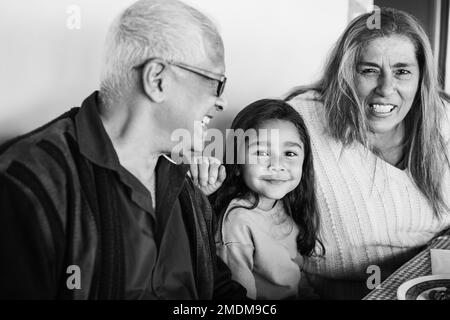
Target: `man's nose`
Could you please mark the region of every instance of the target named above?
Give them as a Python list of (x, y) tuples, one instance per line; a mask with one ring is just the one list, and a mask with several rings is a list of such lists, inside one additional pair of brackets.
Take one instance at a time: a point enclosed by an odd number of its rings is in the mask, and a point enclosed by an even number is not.
[(215, 106), (217, 111), (222, 111), (226, 108), (227, 104), (228, 103), (226, 97), (225, 99), (224, 95), (222, 95), (216, 99)]
[(379, 77), (377, 91), (381, 96), (385, 96), (385, 97), (389, 96), (394, 92), (395, 88), (395, 80), (392, 74), (385, 74)]

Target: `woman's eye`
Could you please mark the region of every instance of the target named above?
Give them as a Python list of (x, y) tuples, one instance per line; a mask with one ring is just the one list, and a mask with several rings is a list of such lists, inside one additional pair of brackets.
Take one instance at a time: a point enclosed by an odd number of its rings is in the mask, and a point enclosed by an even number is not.
[(370, 75), (377, 74), (378, 72), (378, 70), (373, 68), (368, 68), (364, 69), (361, 69), (360, 72), (361, 74), (366, 75)]
[(412, 74), (409, 70), (403, 69), (399, 69), (395, 71), (395, 73), (397, 76), (406, 77), (410, 76)]

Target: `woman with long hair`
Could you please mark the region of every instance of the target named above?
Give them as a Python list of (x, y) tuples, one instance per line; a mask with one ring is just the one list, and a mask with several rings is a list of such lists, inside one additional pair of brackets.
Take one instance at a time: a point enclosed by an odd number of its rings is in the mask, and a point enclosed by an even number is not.
[(382, 7), (380, 28), (369, 29), (366, 24), (372, 13), (363, 14), (352, 21), (338, 40), (330, 55), (321, 79), (313, 85), (296, 88), (285, 98), (302, 116), (310, 133), (317, 185), (318, 208), (321, 221), (321, 237), (327, 253), (324, 258), (308, 257), (305, 262), (308, 281), (321, 297), (334, 299), (361, 298), (369, 291), (367, 284), (369, 266), (377, 266), (382, 280), (413, 255), (434, 236), (450, 225), (450, 182), (449, 167), (450, 109), (440, 88), (429, 40), (417, 20), (407, 13)]

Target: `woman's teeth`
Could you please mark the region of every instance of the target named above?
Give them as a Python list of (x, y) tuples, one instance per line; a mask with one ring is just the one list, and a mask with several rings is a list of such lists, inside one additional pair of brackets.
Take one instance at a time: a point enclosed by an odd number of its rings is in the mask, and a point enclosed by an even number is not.
[(395, 105), (387, 104), (370, 104), (371, 109), (375, 112), (377, 113), (386, 114), (392, 112), (395, 108), (396, 107)]

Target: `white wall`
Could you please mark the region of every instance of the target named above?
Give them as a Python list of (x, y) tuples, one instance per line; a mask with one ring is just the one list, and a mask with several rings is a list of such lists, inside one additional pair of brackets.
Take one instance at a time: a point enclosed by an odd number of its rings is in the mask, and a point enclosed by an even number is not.
[[(70, 107), (79, 105), (88, 94), (98, 88), (98, 81), (103, 40), (107, 27), (116, 14), (134, 0), (90, 0), (1, 0), (0, 5), (0, 113), (0, 140), (31, 130), (62, 113)], [(226, 92), (229, 103), (228, 109), (220, 119), (215, 120), (212, 124), (222, 129), (229, 124), (237, 112), (247, 104), (259, 98), (279, 96), (295, 85), (308, 83), (317, 78), (329, 49), (347, 23), (349, 0), (242, 0), (238, 1), (210, 0), (186, 0), (191, 4), (205, 12), (219, 24), (225, 43), (228, 84)], [(70, 5), (78, 5), (81, 10), (81, 29), (68, 30), (66, 23), (69, 15), (66, 11)]]

